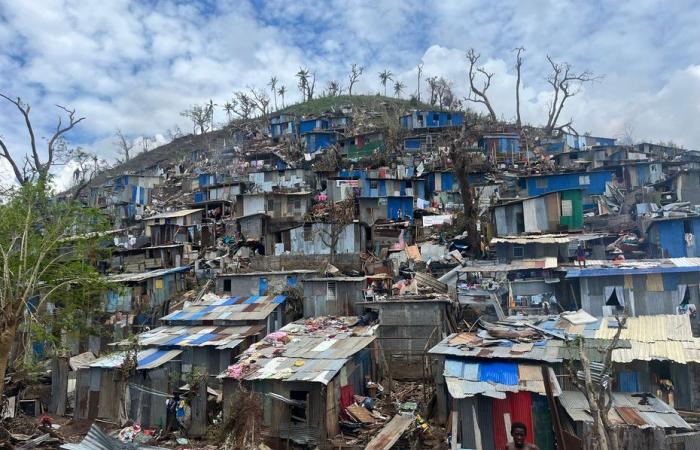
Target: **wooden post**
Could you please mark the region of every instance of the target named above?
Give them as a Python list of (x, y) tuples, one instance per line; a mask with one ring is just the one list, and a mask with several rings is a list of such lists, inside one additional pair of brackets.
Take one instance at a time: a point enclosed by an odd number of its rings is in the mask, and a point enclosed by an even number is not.
[(554, 420), (555, 433), (557, 440), (557, 449), (562, 450), (567, 450), (567, 440), (565, 439), (556, 402), (553, 395), (549, 371), (549, 367), (542, 364), (541, 368), (546, 394), (551, 414)]
[(196, 388), (196, 393), (191, 402), (191, 422), (188, 431), (188, 436), (197, 438), (205, 435), (207, 426), (207, 381), (206, 377), (203, 377)]
[(68, 359), (65, 357), (61, 357), (54, 355), (51, 362), (52, 371), (51, 372), (51, 398), (49, 406), (49, 411), (54, 414), (63, 416), (66, 412), (68, 381)]

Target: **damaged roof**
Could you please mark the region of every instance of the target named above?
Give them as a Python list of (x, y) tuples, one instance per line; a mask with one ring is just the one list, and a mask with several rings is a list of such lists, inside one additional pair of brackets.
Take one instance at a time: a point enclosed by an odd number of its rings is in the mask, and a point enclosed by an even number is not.
[[(170, 361), (182, 353), (182, 350), (164, 350), (156, 348), (139, 350), (137, 354), (138, 370), (152, 369), (160, 366)], [(121, 367), (127, 357), (128, 351), (120, 351), (99, 358), (93, 361), (88, 367), (92, 368), (112, 369)]]
[[(523, 338), (500, 338), (493, 335), (487, 330), (480, 330), (476, 332), (465, 332), (452, 334), (432, 348), (429, 353), (456, 357), (469, 358), (507, 359), (539, 361), (551, 363), (562, 362), (558, 349), (565, 344), (562, 339), (549, 339), (544, 333), (534, 332)], [(497, 333), (492, 330), (491, 333)]]
[(700, 258), (668, 258), (664, 259), (625, 260), (621, 261), (595, 260), (586, 261), (586, 268), (582, 268), (568, 265), (560, 266), (559, 270), (566, 272), (565, 278), (580, 278), (623, 275), (639, 275), (659, 273), (673, 273), (696, 272), (700, 271)]
[[(266, 328), (262, 325), (228, 327), (218, 326), (163, 326), (137, 335), (138, 344), (145, 347), (157, 346), (170, 347), (214, 347), (218, 350), (235, 348), (250, 336), (254, 336), (262, 332)], [(126, 339), (114, 345), (120, 346), (128, 345), (130, 340)]]
[(320, 317), (294, 322), (267, 336), (264, 340), (253, 345), (242, 355), (240, 361), (223, 373), (220, 377), (249, 380), (263, 380), (270, 379), (292, 381), (307, 381), (328, 384), (352, 356), (364, 349), (374, 341), (374, 326), (360, 326), (357, 317)]
[[(691, 426), (671, 407), (659, 399), (650, 394), (620, 393), (614, 392), (613, 397), (613, 403), (608, 416), (613, 426), (624, 427), (674, 429), (690, 430)], [(592, 423), (592, 418), (588, 412), (590, 407), (583, 393), (578, 391), (563, 391), (559, 397), (559, 402), (573, 421)]]
[(277, 296), (252, 296), (248, 297), (238, 296), (220, 298), (216, 300), (197, 302), (181, 310), (176, 311), (161, 318), (162, 323), (171, 324), (181, 323), (188, 324), (212, 324), (225, 325), (232, 322), (247, 321), (259, 321), (264, 320), (287, 300), (285, 294)]
[(106, 282), (115, 282), (119, 283), (124, 282), (140, 282), (148, 279), (161, 277), (167, 275), (175, 273), (186, 272), (190, 270), (190, 266), (181, 266), (181, 267), (161, 269), (139, 273), (127, 273), (112, 275), (106, 277)]
[(588, 234), (547, 234), (531, 235), (513, 236), (495, 237), (490, 240), (490, 244), (509, 243), (522, 245), (529, 244), (567, 244), (572, 242), (587, 241), (605, 238), (606, 234), (594, 233)]

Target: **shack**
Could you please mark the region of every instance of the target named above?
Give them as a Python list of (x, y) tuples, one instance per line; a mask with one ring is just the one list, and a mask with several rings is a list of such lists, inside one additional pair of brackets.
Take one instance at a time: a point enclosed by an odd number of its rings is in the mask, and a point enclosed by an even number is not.
[(700, 261), (695, 258), (671, 258), (665, 259), (630, 260), (622, 261), (588, 260), (585, 268), (571, 265), (560, 265), (559, 270), (563, 275), (562, 293), (570, 293), (560, 299), (564, 304), (565, 309), (574, 310), (581, 308), (596, 317), (613, 316), (623, 311), (629, 316), (664, 314), (675, 314), (682, 310), (687, 310), (692, 305), (700, 305), (698, 286), (700, 282)]
[(367, 286), (367, 277), (339, 277), (309, 278), (303, 280), (304, 296), (304, 304), (303, 309), (304, 317), (329, 316), (340, 316), (359, 315), (363, 312), (360, 303), (364, 301), (364, 291)]
[(339, 420), (342, 410), (351, 404), (353, 394), (364, 394), (366, 379), (376, 380), (376, 369), (372, 351), (374, 327), (361, 325), (356, 317), (320, 317), (300, 321), (289, 324), (252, 347), (240, 360), (221, 375), (223, 380), (224, 418), (228, 418), (231, 414), (230, 403), (237, 391), (239, 382), (251, 390), (262, 395), (263, 425), (267, 427), (271, 447), (279, 448), (286, 439), (301, 445), (324, 446), (328, 439), (340, 433)]
[(168, 313), (170, 300), (185, 289), (185, 275), (190, 269), (189, 265), (175, 268), (163, 269), (139, 273), (126, 273), (107, 276), (106, 282), (122, 285), (108, 289), (105, 293), (105, 312), (125, 312), (140, 315), (138, 322), (144, 324), (153, 322), (156, 318)]
[(146, 230), (146, 235), (150, 237), (152, 245), (160, 245), (174, 243), (197, 243), (199, 240), (197, 231), (202, 222), (202, 215), (203, 209), (185, 209), (177, 211), (160, 213), (144, 219)]
[[(675, 433), (689, 432), (693, 429), (674, 409), (658, 398), (644, 392), (638, 393), (613, 393), (612, 404), (608, 417), (613, 425), (621, 448), (630, 449), (656, 449), (695, 448), (700, 442), (700, 436), (696, 433), (679, 435)], [(592, 434), (593, 420), (588, 411), (590, 407), (583, 393), (576, 391), (563, 391), (559, 397), (559, 401), (571, 426), (582, 440), (584, 450), (592, 449), (591, 440), (586, 438)], [(676, 441), (689, 446), (671, 446)]]
[(545, 395), (545, 382), (549, 383), (555, 396), (560, 394), (561, 390), (554, 372), (550, 365), (561, 361), (558, 353), (559, 347), (549, 344), (562, 342), (556, 339), (550, 340), (543, 334), (531, 329), (520, 329), (499, 325), (489, 325), (477, 332), (466, 332), (451, 334), (428, 352), (437, 358), (435, 377), (437, 396), (438, 420), (446, 420), (449, 413), (457, 431), (456, 439), (460, 448), (480, 448), (486, 450), (499, 450), (505, 448), (508, 441), (506, 423), (523, 422), (528, 429), (527, 441), (536, 444), (541, 450), (554, 450), (554, 440), (550, 410)]
[(240, 295), (266, 295), (270, 292), (274, 292), (283, 288), (297, 286), (300, 281), (318, 274), (317, 270), (299, 269), (296, 270), (260, 272), (234, 273), (219, 274), (216, 279), (216, 292), (223, 295), (236, 293)]
[(566, 230), (578, 230), (583, 228), (583, 215), (581, 189), (573, 189), (549, 193), (527, 198), (508, 201), (493, 207), (494, 222), (496, 226), (496, 235), (500, 237), (504, 236), (517, 235), (524, 233), (548, 233)]
[(368, 310), (375, 311), (378, 315), (377, 338), (387, 364), (390, 377), (394, 379), (420, 381), (431, 383), (431, 368), (429, 363), (428, 350), (439, 342), (445, 334), (449, 333), (453, 328), (449, 321), (451, 301), (447, 296), (434, 298), (425, 296), (404, 296), (389, 298), (385, 301), (367, 302), (361, 305)]

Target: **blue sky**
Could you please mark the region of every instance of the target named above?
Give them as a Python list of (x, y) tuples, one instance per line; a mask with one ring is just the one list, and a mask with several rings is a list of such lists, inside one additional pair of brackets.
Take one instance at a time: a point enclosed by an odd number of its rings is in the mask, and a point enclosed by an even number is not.
[[(449, 77), (460, 96), (466, 95), (465, 50), (471, 46), (480, 51), (485, 68), (496, 73), (490, 97), (498, 115), (506, 119), (514, 118), (514, 65), (512, 48), (525, 46), (523, 116), (528, 123), (542, 124), (548, 99), (546, 55), (604, 76), (601, 81), (589, 86), (567, 106), (562, 116), (573, 119), (576, 130), (617, 137), (629, 126), (636, 140), (671, 140), (691, 148), (700, 148), (700, 127), (695, 126), (700, 109), (700, 3), (693, 1), (581, 1), (446, 1), (436, 2), (400, 1), (271, 1), (201, 2), (102, 0), (34, 0), (30, 2), (0, 0), (0, 92), (22, 97), (32, 104), (34, 121), (47, 135), (56, 120), (55, 104), (70, 106), (88, 118), (70, 139), (109, 158), (114, 156), (113, 133), (119, 127), (133, 139), (146, 135), (162, 135), (176, 125), (187, 131), (191, 128), (178, 112), (193, 104), (211, 99), (222, 105), (235, 90), (251, 86), (263, 87), (272, 74), (288, 87), (288, 101), (298, 98), (294, 73), (303, 65), (316, 72), (319, 86), (334, 78), (345, 83), (352, 62), (366, 66), (358, 91), (373, 94), (382, 90), (376, 73), (388, 67), (408, 87), (406, 92), (416, 92), (416, 65), (423, 62), (425, 74)], [(0, 104), (0, 132), (18, 155), (26, 150), (26, 140), (16, 111)]]

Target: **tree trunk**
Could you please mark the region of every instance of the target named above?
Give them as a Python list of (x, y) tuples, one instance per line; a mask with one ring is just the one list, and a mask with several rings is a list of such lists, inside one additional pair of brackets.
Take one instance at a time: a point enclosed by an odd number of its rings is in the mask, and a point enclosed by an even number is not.
[(4, 382), (9, 362), (10, 354), (17, 330), (17, 323), (6, 323), (2, 332), (0, 332), (0, 397), (2, 397), (4, 390)]

